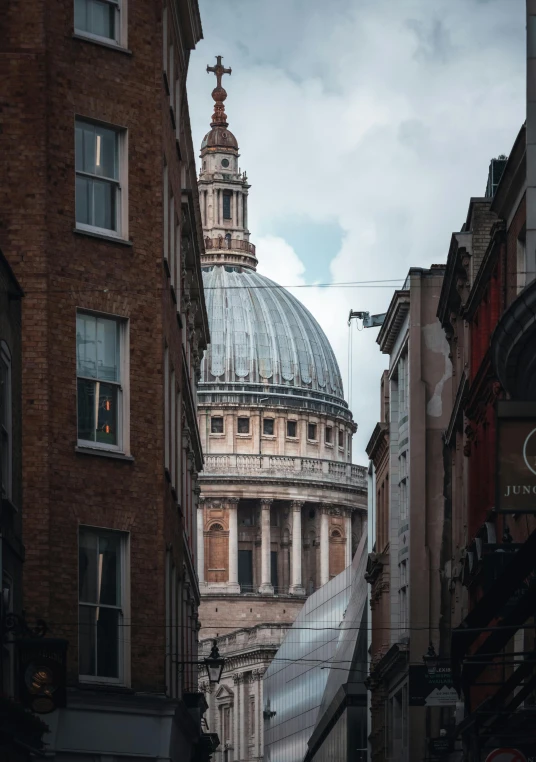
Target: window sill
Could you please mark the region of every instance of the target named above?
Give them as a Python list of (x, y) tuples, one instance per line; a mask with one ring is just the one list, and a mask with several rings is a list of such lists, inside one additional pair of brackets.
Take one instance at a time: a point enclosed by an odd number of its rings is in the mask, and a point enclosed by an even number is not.
[(225, 433), (215, 433), (211, 432), (210, 434), (209, 432), (209, 437), (216, 438), (225, 438)]
[(331, 449), (333, 449), (334, 445), (332, 443), (326, 442), (325, 441), (325, 446)]
[(86, 455), (93, 455), (125, 461), (133, 463), (134, 461), (134, 457), (123, 453), (119, 451), (96, 448), (89, 446), (86, 447), (77, 445), (75, 448), (75, 453)]
[(79, 677), (79, 681), (76, 687), (81, 690), (93, 690), (101, 692), (118, 692), (128, 694), (132, 694), (134, 693), (133, 689), (120, 682), (113, 682), (112, 680), (108, 681), (104, 678), (100, 681), (96, 678), (83, 679), (85, 677)]
[(131, 50), (111, 41), (109, 43), (105, 38), (101, 39), (82, 32), (73, 32), (72, 38), (80, 41), (87, 42), (131, 56), (133, 55)]
[(270, 440), (274, 440), (276, 439), (276, 435), (274, 435), (262, 434), (261, 437), (263, 439)]
[(307, 441), (308, 444), (318, 445), (319, 444), (318, 440), (313, 440), (308, 438)]
[(241, 433), (237, 432), (236, 436), (239, 438), (244, 439), (252, 438), (252, 434), (250, 433)]
[(287, 434), (286, 439), (293, 442), (297, 442), (299, 441), (299, 437), (293, 437), (288, 435)]
[(75, 227), (73, 231), (75, 234), (103, 240), (125, 246), (132, 247), (133, 245), (132, 241), (120, 237), (103, 234), (105, 233), (95, 232)]

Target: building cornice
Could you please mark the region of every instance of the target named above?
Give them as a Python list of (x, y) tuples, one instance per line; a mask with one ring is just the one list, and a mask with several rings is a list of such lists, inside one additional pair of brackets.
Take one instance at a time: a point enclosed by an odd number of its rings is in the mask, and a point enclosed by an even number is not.
[(491, 233), (491, 238), (474, 281), (465, 306), (462, 313), (465, 320), (472, 321), (480, 304), (486, 288), (490, 280), (499, 255), (501, 245), (506, 241), (506, 226), (504, 220), (499, 220), (493, 226)]
[(394, 294), (385, 317), (383, 324), (376, 340), (382, 353), (387, 354), (391, 353), (404, 320), (409, 311), (410, 305), (410, 290), (397, 290)]
[(385, 453), (389, 443), (389, 425), (385, 422), (378, 422), (368, 443), (365, 449), (370, 459), (374, 462), (374, 465), (377, 469), (382, 457)]

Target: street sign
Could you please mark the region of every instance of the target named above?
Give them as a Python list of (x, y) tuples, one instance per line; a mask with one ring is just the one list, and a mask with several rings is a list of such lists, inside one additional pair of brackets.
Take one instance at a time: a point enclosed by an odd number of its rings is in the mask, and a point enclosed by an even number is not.
[(524, 754), (517, 749), (500, 748), (493, 751), (486, 757), (486, 762), (528, 762)]
[(449, 662), (444, 660), (438, 660), (438, 664), (433, 667), (416, 665), (409, 667), (409, 706), (455, 706), (458, 700), (458, 695), (452, 683), (452, 676)]

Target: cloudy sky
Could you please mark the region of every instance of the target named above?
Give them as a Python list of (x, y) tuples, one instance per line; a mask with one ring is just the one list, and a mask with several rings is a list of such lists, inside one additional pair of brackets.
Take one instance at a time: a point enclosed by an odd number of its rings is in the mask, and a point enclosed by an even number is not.
[[(256, 243), (260, 271), (285, 286), (394, 279), (389, 285), (291, 289), (316, 316), (335, 348), (348, 397), (348, 313), (350, 308), (377, 313), (386, 311), (394, 288), (400, 285), (409, 267), (445, 262), (452, 230), (459, 230), (465, 218), (470, 197), (484, 194), (490, 158), (509, 151), (524, 119), (525, 0), (215, 0), (200, 0), (204, 37), (192, 57), (188, 85), (194, 140), (198, 146), (209, 127), (214, 79), (205, 69), (219, 53), (234, 72), (224, 79), (229, 126), (239, 140), (241, 163), (251, 182), (249, 216), (252, 243)], [(386, 362), (376, 343), (377, 329), (357, 330), (352, 328), (351, 406), (359, 428), (354, 443), (355, 461), (366, 464), (365, 447), (379, 415), (379, 379)]]

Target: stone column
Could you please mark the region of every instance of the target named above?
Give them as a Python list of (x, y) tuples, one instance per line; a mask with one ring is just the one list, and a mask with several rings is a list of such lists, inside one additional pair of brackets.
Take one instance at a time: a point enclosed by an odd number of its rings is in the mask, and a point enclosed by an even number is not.
[(258, 697), (256, 710), (257, 724), (257, 736), (256, 741), (257, 757), (262, 760), (263, 754), (264, 724), (263, 709), (264, 709), (263, 702), (263, 677), (266, 669), (258, 669), (258, 690), (257, 695)]
[(243, 678), (243, 674), (233, 674), (234, 688), (233, 722), (234, 729), (233, 738), (233, 760), (240, 760), (240, 727), (241, 705), (241, 683)]
[(274, 590), (271, 581), (271, 555), (270, 557), (271, 543), (270, 510), (273, 500), (269, 498), (260, 498), (261, 510), (261, 584), (259, 589), (259, 593), (264, 594), (273, 594)]
[(247, 760), (249, 756), (249, 742), (248, 725), (247, 721), (249, 713), (249, 680), (248, 675), (244, 674), (242, 675), (241, 692), (241, 704), (242, 708), (241, 713), (241, 734), (240, 738), (241, 750), (241, 759)]
[(204, 565), (205, 563), (204, 556), (204, 503), (203, 498), (198, 501), (197, 512), (197, 569), (199, 584), (201, 585), (205, 583), (204, 574)]
[(238, 541), (237, 514), (238, 498), (227, 498), (226, 501), (228, 506), (229, 520), (229, 542), (228, 579), (227, 592), (240, 593), (240, 587), (238, 583)]
[(321, 586), (325, 584), (329, 581), (329, 510), (330, 506), (326, 505), (322, 505), (321, 507), (320, 540), (320, 582)]
[(305, 501), (292, 501), (291, 505), (292, 515), (292, 551), (291, 574), (291, 580), (290, 593), (304, 596), (305, 592), (302, 581), (302, 540), (301, 511)]
[(346, 545), (346, 566), (349, 566), (352, 562), (352, 513), (350, 509), (346, 509), (345, 514), (345, 523)]
[(243, 210), (242, 195), (241, 191), (237, 191), (237, 205), (238, 209), (237, 214), (237, 227), (243, 227)]

